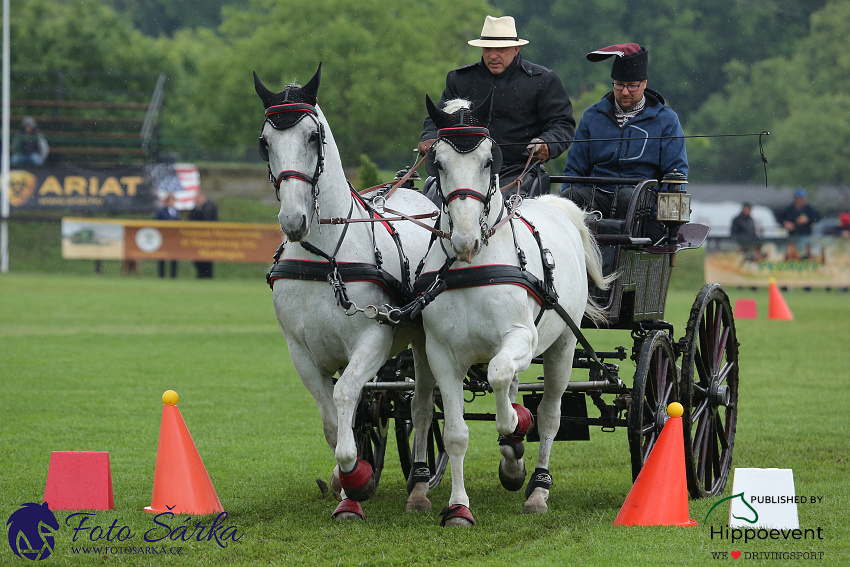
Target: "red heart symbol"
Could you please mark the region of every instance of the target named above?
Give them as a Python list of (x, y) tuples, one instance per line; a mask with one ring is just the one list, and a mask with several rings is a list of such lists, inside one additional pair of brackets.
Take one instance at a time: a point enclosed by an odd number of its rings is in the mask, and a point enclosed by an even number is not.
[(740, 551), (733, 551), (729, 553), (733, 558), (734, 559), (736, 560), (741, 556), (742, 552)]

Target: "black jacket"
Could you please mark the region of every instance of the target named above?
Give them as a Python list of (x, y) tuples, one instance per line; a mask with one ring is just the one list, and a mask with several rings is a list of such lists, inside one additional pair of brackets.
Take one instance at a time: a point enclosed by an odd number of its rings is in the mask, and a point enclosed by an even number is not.
[[(557, 157), (567, 150), (575, 132), (575, 122), (572, 111), (572, 104), (560, 79), (554, 72), (542, 66), (523, 60), (518, 53), (511, 65), (500, 75), (493, 75), (482, 61), (449, 72), (446, 79), (446, 87), (438, 104), (440, 108), (446, 101), (457, 98), (468, 99), (474, 108), (485, 100), (492, 90), (494, 95), (491, 101), (489, 130), (491, 135), (500, 146), (503, 154), (503, 171), (506, 166), (525, 163), (528, 157), (526, 146), (536, 136), (547, 142), (550, 159)], [(430, 118), (426, 118), (421, 140), (437, 138), (437, 129)]]
[(207, 199), (200, 207), (196, 206), (189, 214), (189, 220), (202, 221), (218, 221), (218, 210), (216, 205)]
[(742, 213), (733, 219), (730, 231), (730, 235), (734, 238), (748, 238), (755, 239), (757, 236), (756, 226), (752, 216), (746, 216)]

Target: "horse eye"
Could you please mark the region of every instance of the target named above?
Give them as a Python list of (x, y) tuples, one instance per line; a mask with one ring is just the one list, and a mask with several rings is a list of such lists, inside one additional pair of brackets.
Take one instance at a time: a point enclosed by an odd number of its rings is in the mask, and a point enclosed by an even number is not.
[(491, 158), (487, 160), (485, 164), (485, 168), (490, 168), (494, 164), (494, 160)]
[(316, 142), (318, 140), (319, 136), (318, 132), (312, 132), (310, 138), (309, 137), (309, 142), (312, 143)]

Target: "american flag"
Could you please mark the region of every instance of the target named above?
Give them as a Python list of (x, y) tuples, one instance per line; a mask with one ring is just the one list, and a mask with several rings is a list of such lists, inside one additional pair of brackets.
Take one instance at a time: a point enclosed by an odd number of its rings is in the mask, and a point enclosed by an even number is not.
[(154, 191), (159, 202), (163, 202), (167, 194), (172, 193), (175, 197), (175, 207), (179, 210), (190, 210), (194, 208), (197, 195), (200, 189), (200, 177), (197, 167), (192, 164), (181, 164), (157, 164), (150, 166), (149, 175)]

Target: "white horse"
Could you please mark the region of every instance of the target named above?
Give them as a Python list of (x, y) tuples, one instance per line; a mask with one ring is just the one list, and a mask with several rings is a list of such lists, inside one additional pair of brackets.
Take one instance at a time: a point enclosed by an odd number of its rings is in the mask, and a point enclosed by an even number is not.
[[(487, 111), (470, 110), (468, 101), (452, 101), (441, 111), (427, 98), (428, 113), (441, 130), (428, 158), (429, 174), (436, 176), (444, 205), (439, 227), (452, 233), (430, 249), (417, 288), (439, 277), (450, 287), (422, 311), (428, 358), (442, 395), (445, 419), (443, 437), (451, 466), (452, 490), (448, 508), (443, 511), (443, 525), (474, 525), (464, 484), (463, 461), (468, 445), (468, 430), (463, 417), (463, 378), (472, 364), (488, 363), (487, 377), (496, 399), (496, 428), (501, 437), (500, 479), (507, 489), (518, 490), (526, 477), (521, 438), (532, 427), (530, 411), (514, 402), (517, 392), (517, 373), (528, 368), (534, 356), (543, 354), (545, 381), (536, 424), (541, 438), (537, 466), (526, 488), (525, 513), (546, 512), (551, 477), (548, 471), (551, 446), (560, 425), (561, 399), (570, 378), (576, 339), (562, 316), (550, 308), (556, 292), (558, 304), (578, 326), (584, 315), (600, 321), (603, 313), (588, 294), (588, 276), (599, 288), (607, 288), (609, 282), (603, 277), (599, 249), (584, 223), (584, 214), (572, 201), (552, 196), (522, 201), (520, 218), (505, 220), (510, 214), (496, 185), (501, 153), (485, 128)], [(532, 293), (536, 286), (545, 293)]]
[[(424, 445), (433, 411), (433, 379), (424, 356), (424, 335), (420, 327), (381, 324), (360, 312), (366, 306), (390, 306), (406, 300), (393, 294), (410, 283), (409, 263), (415, 267), (426, 253), (430, 233), (410, 222), (373, 222), (320, 224), (320, 219), (369, 219), (379, 215), (349, 186), (330, 127), (317, 103), (321, 66), (305, 87), (290, 85), (277, 94), (266, 88), (255, 73), (255, 88), (266, 110), (260, 141), (260, 153), (269, 163), (270, 178), (280, 198), (279, 224), (288, 239), (269, 275), (278, 322), (287, 343), (294, 368), (318, 404), (326, 440), (334, 452), (337, 464), (332, 479), (335, 495), (342, 500), (333, 517), (348, 519), (365, 518), (359, 501), (369, 498), (375, 489), (372, 467), (358, 456), (352, 425), (363, 387), (389, 358), (413, 343), (417, 383), (421, 381), (429, 396), (413, 396), (413, 420), (419, 445)], [(399, 188), (386, 201), (386, 208), (407, 215), (435, 213), (435, 206), (419, 192)], [(336, 386), (332, 377), (339, 371)]]

